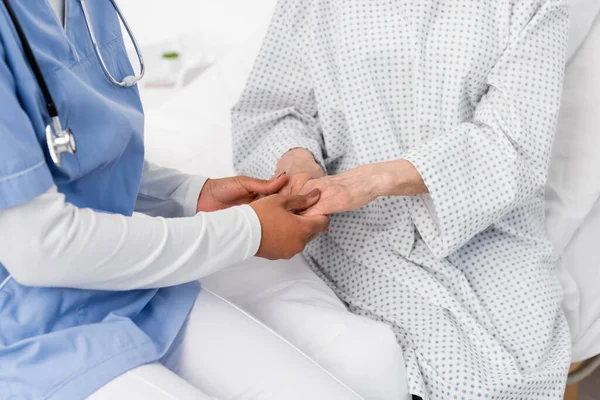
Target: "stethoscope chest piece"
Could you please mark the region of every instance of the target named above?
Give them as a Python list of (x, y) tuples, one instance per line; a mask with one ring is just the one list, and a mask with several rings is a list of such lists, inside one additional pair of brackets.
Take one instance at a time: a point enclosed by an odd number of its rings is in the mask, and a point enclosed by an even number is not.
[(70, 128), (63, 130), (57, 118), (53, 118), (53, 123), (46, 126), (45, 135), (49, 153), (52, 160), (57, 167), (61, 167), (62, 155), (66, 153), (73, 155), (75, 154), (77, 149), (74, 135)]
[[(48, 114), (52, 121), (45, 129), (45, 135), (50, 156), (57, 167), (61, 167), (62, 155), (66, 153), (73, 155), (76, 153), (76, 145), (73, 133), (70, 129), (63, 129), (60, 122), (58, 109), (52, 97), (39, 65), (23, 29), (11, 4), (10, 0), (1, 0), (5, 5), (16, 31), (23, 48), (24, 54), (30, 65), (43, 96)], [(135, 76), (128, 76), (119, 81), (113, 77), (108, 70), (102, 55), (91, 24), (91, 19), (88, 12), (85, 0), (80, 0), (85, 21), (98, 59), (105, 74), (111, 82), (120, 87), (130, 87), (136, 84), (144, 76), (145, 68), (144, 61), (137, 42), (119, 8), (115, 0), (111, 0), (117, 14), (127, 31), (134, 45), (140, 64), (140, 73)]]

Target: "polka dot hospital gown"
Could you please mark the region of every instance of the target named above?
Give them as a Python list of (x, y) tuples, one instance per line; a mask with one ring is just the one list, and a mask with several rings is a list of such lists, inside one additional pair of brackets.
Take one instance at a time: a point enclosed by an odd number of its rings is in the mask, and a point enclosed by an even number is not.
[(333, 216), (330, 233), (321, 235), (306, 249), (306, 257), (318, 273), (355, 312), (390, 323), (405, 354), (410, 392), (428, 399), (561, 399), (571, 354), (568, 327), (560, 308), (563, 293), (554, 272), (557, 259), (544, 233), (544, 186), (560, 100), (569, 17), (563, 0), (280, 0), (264, 43), (244, 93), (233, 111), (234, 159), (239, 172), (265, 178), (272, 176), (279, 157), (291, 148), (307, 148), (330, 175), (361, 165), (403, 158), (410, 160), (421, 174), (431, 194), (419, 196), (381, 198), (361, 209)]

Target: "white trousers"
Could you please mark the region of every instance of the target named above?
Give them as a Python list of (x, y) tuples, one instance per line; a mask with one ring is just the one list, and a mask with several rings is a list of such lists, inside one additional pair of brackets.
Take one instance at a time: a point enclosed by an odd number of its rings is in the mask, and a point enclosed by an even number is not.
[(211, 399), (228, 400), (304, 400), (308, 399), (319, 400), (356, 400), (362, 398), (284, 339), (235, 306), (207, 290), (202, 290), (192, 310), (181, 335), (161, 362), (136, 368), (111, 381), (91, 396), (88, 400), (207, 400)]
[(404, 400), (409, 399), (405, 365), (401, 350), (392, 331), (386, 324), (350, 313), (329, 287), (310, 269), (303, 257), (299, 256), (291, 260), (272, 262), (256, 258), (210, 276), (202, 281), (203, 286), (210, 289), (231, 301), (259, 319), (289, 341), (364, 398), (371, 400)]

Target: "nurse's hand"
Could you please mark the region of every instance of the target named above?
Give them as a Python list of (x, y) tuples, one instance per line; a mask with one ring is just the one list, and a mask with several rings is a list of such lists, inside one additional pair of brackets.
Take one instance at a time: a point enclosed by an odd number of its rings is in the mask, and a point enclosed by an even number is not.
[(205, 184), (199, 196), (197, 207), (197, 212), (210, 212), (225, 209), (230, 207), (244, 204), (248, 204), (261, 197), (270, 195), (279, 192), (288, 182), (288, 176), (284, 173), (268, 181), (256, 179), (244, 176), (240, 176), (220, 179), (209, 179)]
[(288, 259), (303, 251), (306, 245), (316, 237), (319, 232), (328, 231), (329, 221), (328, 216), (302, 216), (295, 213), (305, 211), (319, 201), (320, 193), (317, 189), (305, 196), (299, 195), (290, 196), (278, 194), (267, 197), (254, 202), (250, 205), (256, 213), (261, 223), (262, 238), (260, 246), (256, 256), (271, 260)]

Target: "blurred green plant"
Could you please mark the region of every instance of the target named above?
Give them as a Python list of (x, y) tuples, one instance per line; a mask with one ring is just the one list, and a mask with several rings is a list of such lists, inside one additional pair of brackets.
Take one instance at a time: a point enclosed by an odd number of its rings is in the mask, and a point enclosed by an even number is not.
[(162, 57), (165, 59), (176, 59), (180, 57), (180, 54), (177, 52), (166, 52), (168, 53), (163, 53)]

